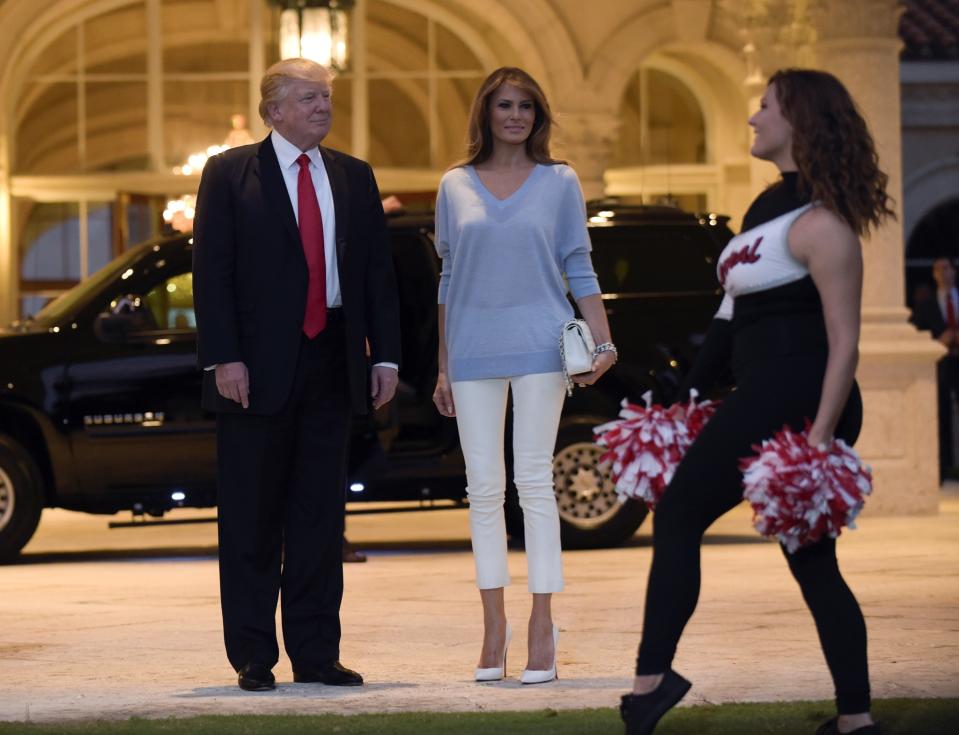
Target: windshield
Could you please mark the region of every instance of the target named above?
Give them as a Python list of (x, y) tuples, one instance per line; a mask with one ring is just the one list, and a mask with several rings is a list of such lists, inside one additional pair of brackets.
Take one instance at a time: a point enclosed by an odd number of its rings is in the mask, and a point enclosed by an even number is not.
[(149, 244), (144, 244), (133, 248), (109, 263), (87, 279), (82, 281), (47, 304), (35, 315), (26, 317), (24, 321), (32, 321), (44, 326), (55, 324), (94, 294), (98, 292), (104, 284), (115, 278), (130, 266), (134, 261), (138, 259)]

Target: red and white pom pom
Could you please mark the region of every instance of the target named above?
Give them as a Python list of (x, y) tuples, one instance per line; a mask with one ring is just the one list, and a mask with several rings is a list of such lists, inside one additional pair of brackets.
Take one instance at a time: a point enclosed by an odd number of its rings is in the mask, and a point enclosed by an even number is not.
[(657, 404), (650, 405), (651, 391), (642, 396), (647, 407), (629, 403), (623, 398), (620, 418), (594, 428), (598, 445), (607, 449), (600, 459), (600, 464), (610, 462), (618, 496), (622, 502), (631, 498), (642, 500), (650, 509), (654, 508), (673, 475), (684, 454), (717, 406), (713, 401), (696, 402), (696, 391), (691, 391), (690, 401), (665, 408)]
[(857, 453), (840, 439), (835, 439), (824, 448), (811, 446), (808, 441), (809, 424), (800, 434), (785, 427), (772, 438), (754, 446), (757, 456), (741, 459), (740, 466), (743, 472), (744, 497), (752, 506), (754, 513), (753, 523), (761, 535), (777, 538), (791, 554), (803, 546), (817, 542), (825, 535), (835, 538), (839, 536), (843, 527), (855, 528), (854, 521), (872, 488), (871, 470), (862, 463)]

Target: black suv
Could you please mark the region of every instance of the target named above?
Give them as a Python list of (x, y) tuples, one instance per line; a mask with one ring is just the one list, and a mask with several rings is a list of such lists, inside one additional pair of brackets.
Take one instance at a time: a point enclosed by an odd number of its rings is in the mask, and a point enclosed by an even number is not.
[[(156, 516), (176, 507), (215, 506), (214, 417), (199, 406), (201, 374), (196, 367), (190, 235), (181, 235), (138, 245), (31, 317), (0, 332), (0, 560), (12, 559), (33, 535), (44, 506), (107, 514), (123, 510)], [(605, 202), (589, 207), (593, 257), (621, 360), (594, 388), (576, 391), (566, 403), (557, 441), (554, 472), (565, 547), (615, 546), (634, 534), (647, 512), (640, 503), (619, 504), (606, 470), (597, 467), (598, 449), (592, 442), (591, 428), (616, 416), (622, 398), (637, 399), (648, 389), (667, 399), (696, 350), (721, 296), (715, 276), (715, 259), (731, 235), (723, 217), (689, 215), (673, 209), (627, 207)], [(440, 507), (465, 501), (463, 461), (454, 421), (440, 417), (432, 403), (437, 357), (436, 299), (439, 265), (432, 243), (432, 216), (400, 215), (389, 222), (400, 297), (403, 357), (396, 400), (354, 427), (348, 500), (419, 501), (420, 507)], [(522, 517), (514, 492), (509, 492), (506, 509), (508, 529), (514, 538), (522, 537)]]

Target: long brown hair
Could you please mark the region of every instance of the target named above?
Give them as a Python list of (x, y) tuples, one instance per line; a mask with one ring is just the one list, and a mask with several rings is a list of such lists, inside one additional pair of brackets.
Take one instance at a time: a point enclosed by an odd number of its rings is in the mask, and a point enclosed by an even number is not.
[(873, 139), (849, 92), (835, 76), (823, 71), (804, 69), (782, 69), (773, 74), (768, 83), (775, 86), (776, 95), (783, 115), (792, 127), (793, 138), (792, 154), (799, 170), (799, 189), (845, 220), (858, 235), (864, 235), (868, 229), (878, 227), (887, 216), (895, 217), (887, 191), (888, 176), (880, 169)]
[(453, 166), (455, 167), (480, 164), (488, 160), (492, 153), (493, 141), (489, 120), (489, 108), (493, 95), (503, 84), (508, 83), (529, 94), (534, 104), (535, 117), (532, 129), (526, 141), (526, 153), (536, 163), (551, 165), (566, 162), (550, 157), (549, 146), (551, 132), (554, 121), (548, 102), (540, 85), (524, 70), (514, 67), (501, 67), (492, 72), (481, 85), (473, 101), (469, 117), (467, 151), (466, 158)]

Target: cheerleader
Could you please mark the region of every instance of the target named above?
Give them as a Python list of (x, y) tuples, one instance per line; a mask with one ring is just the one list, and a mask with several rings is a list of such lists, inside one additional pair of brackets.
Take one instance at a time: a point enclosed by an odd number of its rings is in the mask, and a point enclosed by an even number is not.
[[(777, 166), (783, 177), (756, 198), (744, 218), (742, 232), (729, 243), (718, 261), (718, 275), (726, 294), (684, 387), (706, 392), (724, 366), (731, 365), (736, 386), (685, 454), (655, 511), (653, 536), (654, 548), (633, 692), (622, 697), (621, 713), (628, 735), (651, 734), (658, 720), (686, 694), (692, 684), (671, 669), (679, 639), (696, 606), (700, 584), (700, 548), (705, 529), (744, 499), (739, 460), (751, 454), (751, 446), (773, 436), (784, 424), (799, 432), (810, 420), (809, 443), (815, 446), (839, 438), (852, 445), (861, 426), (861, 400), (854, 378), (858, 357), (862, 271), (860, 236), (892, 213), (885, 188), (888, 177), (879, 169), (873, 141), (848, 92), (836, 78), (826, 72), (790, 69), (777, 72), (770, 80), (758, 111), (748, 120), (756, 135), (750, 153)], [(824, 538), (785, 556), (815, 621), (820, 641), (834, 683), (838, 716), (818, 728), (817, 735), (840, 733), (875, 735), (880, 729), (871, 718), (865, 623), (859, 606), (838, 569), (834, 538)]]

